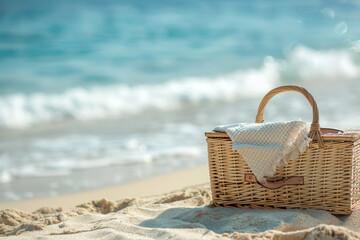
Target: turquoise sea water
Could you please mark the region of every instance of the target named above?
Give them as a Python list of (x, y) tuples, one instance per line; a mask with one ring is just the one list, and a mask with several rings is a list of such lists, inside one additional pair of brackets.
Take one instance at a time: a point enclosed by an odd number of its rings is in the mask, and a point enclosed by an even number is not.
[[(203, 132), (220, 124), (253, 120), (261, 97), (271, 88), (285, 84), (303, 85), (313, 93), (319, 104), (321, 123), (329, 127), (347, 128), (360, 127), (360, 24), (360, 1), (354, 1), (194, 1), (117, 1), (113, 0), (39, 1), (0, 0), (0, 201), (9, 201), (67, 193), (118, 184), (178, 169), (206, 163), (206, 147)], [(311, 119), (309, 105), (300, 97), (286, 94), (269, 107), (268, 120)]]
[(150, 85), (191, 76), (213, 76), (249, 67), (260, 66), (266, 56), (283, 58), (285, 51), (300, 44), (318, 50), (323, 49), (347, 47), (360, 36), (359, 17), (359, 3), (348, 1), (264, 1), (171, 1), (167, 0), (147, 1), (116, 1), (112, 0), (68, 1), (38, 1), (1, 0), (0, 25), (1, 95), (41, 93), (60, 93), (76, 87), (106, 86), (120, 84), (131, 86), (142, 84)]

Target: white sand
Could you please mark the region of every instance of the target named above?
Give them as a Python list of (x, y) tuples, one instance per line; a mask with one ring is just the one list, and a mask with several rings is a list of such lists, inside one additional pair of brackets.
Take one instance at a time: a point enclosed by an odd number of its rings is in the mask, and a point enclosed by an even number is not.
[(44, 206), (55, 208), (60, 207), (64, 209), (69, 209), (82, 202), (88, 202), (95, 199), (105, 198), (111, 200), (116, 200), (126, 198), (145, 197), (143, 196), (157, 195), (184, 188), (185, 187), (209, 182), (208, 165), (204, 165), (202, 166), (196, 167), (154, 177), (134, 182), (127, 184), (110, 187), (97, 190), (83, 192), (79, 193), (46, 198), (13, 202), (8, 202), (0, 203), (0, 210), (12, 208), (28, 212), (32, 212)]
[(16, 210), (4, 210), (0, 212), (0, 233), (7, 239), (145, 239), (278, 239), (360, 239), (360, 207), (352, 215), (343, 217), (335, 216), (325, 211), (317, 210), (266, 210), (215, 208), (209, 207), (210, 201), (210, 191), (208, 183), (165, 194), (149, 197), (123, 199), (118, 201), (99, 200), (81, 204), (68, 210), (64, 210), (52, 208), (42, 208), (32, 214)]

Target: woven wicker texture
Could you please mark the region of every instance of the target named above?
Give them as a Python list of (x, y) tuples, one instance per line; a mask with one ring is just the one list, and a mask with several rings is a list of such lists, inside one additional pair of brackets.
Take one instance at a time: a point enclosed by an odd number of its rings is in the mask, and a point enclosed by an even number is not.
[[(356, 141), (357, 138), (346, 138), (341, 135), (332, 134), (330, 138), (322, 137), (320, 128), (317, 129), (319, 119), (317, 115), (313, 120), (315, 124), (315, 129), (319, 134), (316, 140), (322, 141), (314, 141), (308, 149), (295, 160), (290, 161), (287, 165), (277, 169), (274, 179), (268, 181), (273, 181), (301, 176), (304, 180), (304, 185), (284, 185), (279, 188), (271, 189), (256, 182), (245, 181), (245, 174), (252, 174), (251, 170), (239, 153), (232, 151), (232, 141), (226, 135), (213, 133), (207, 135), (209, 167), (212, 195), (212, 201), (215, 206), (255, 208), (297, 208), (304, 209), (309, 208), (327, 210), (335, 214), (350, 214), (352, 210), (360, 201), (360, 141)], [(286, 86), (279, 91), (303, 91), (302, 87)], [(313, 107), (313, 114), (318, 115), (318, 109)], [(312, 101), (311, 105), (316, 107), (316, 103), (311, 96)]]

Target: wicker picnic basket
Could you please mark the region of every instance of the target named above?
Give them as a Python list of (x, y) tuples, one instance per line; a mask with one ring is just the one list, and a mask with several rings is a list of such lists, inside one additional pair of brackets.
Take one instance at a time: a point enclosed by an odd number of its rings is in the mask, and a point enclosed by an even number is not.
[(319, 125), (319, 114), (316, 102), (312, 96), (306, 89), (296, 86), (282, 86), (271, 91), (265, 96), (260, 104), (256, 118), (256, 123), (264, 122), (263, 113), (266, 105), (272, 97), (282, 92), (289, 91), (296, 91), (304, 95), (312, 106), (313, 116), (309, 137), (313, 139), (309, 148), (295, 160), (289, 161), (287, 165), (277, 169), (274, 178), (269, 179), (265, 182), (260, 183), (252, 173), (249, 167), (238, 152), (232, 151), (232, 142), (226, 133), (221, 132), (206, 132), (208, 148), (209, 167), (213, 206), (255, 208), (297, 208), (304, 209), (308, 208), (326, 210), (336, 214), (350, 214), (353, 208), (360, 203), (360, 135), (357, 131), (344, 133), (330, 129), (322, 129)]

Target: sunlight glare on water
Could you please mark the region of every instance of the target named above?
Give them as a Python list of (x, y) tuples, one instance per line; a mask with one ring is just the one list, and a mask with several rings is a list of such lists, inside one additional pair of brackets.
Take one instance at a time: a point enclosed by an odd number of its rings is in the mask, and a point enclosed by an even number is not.
[(335, 27), (334, 30), (338, 35), (342, 35), (348, 32), (348, 26), (346, 22), (344, 21), (339, 22)]

